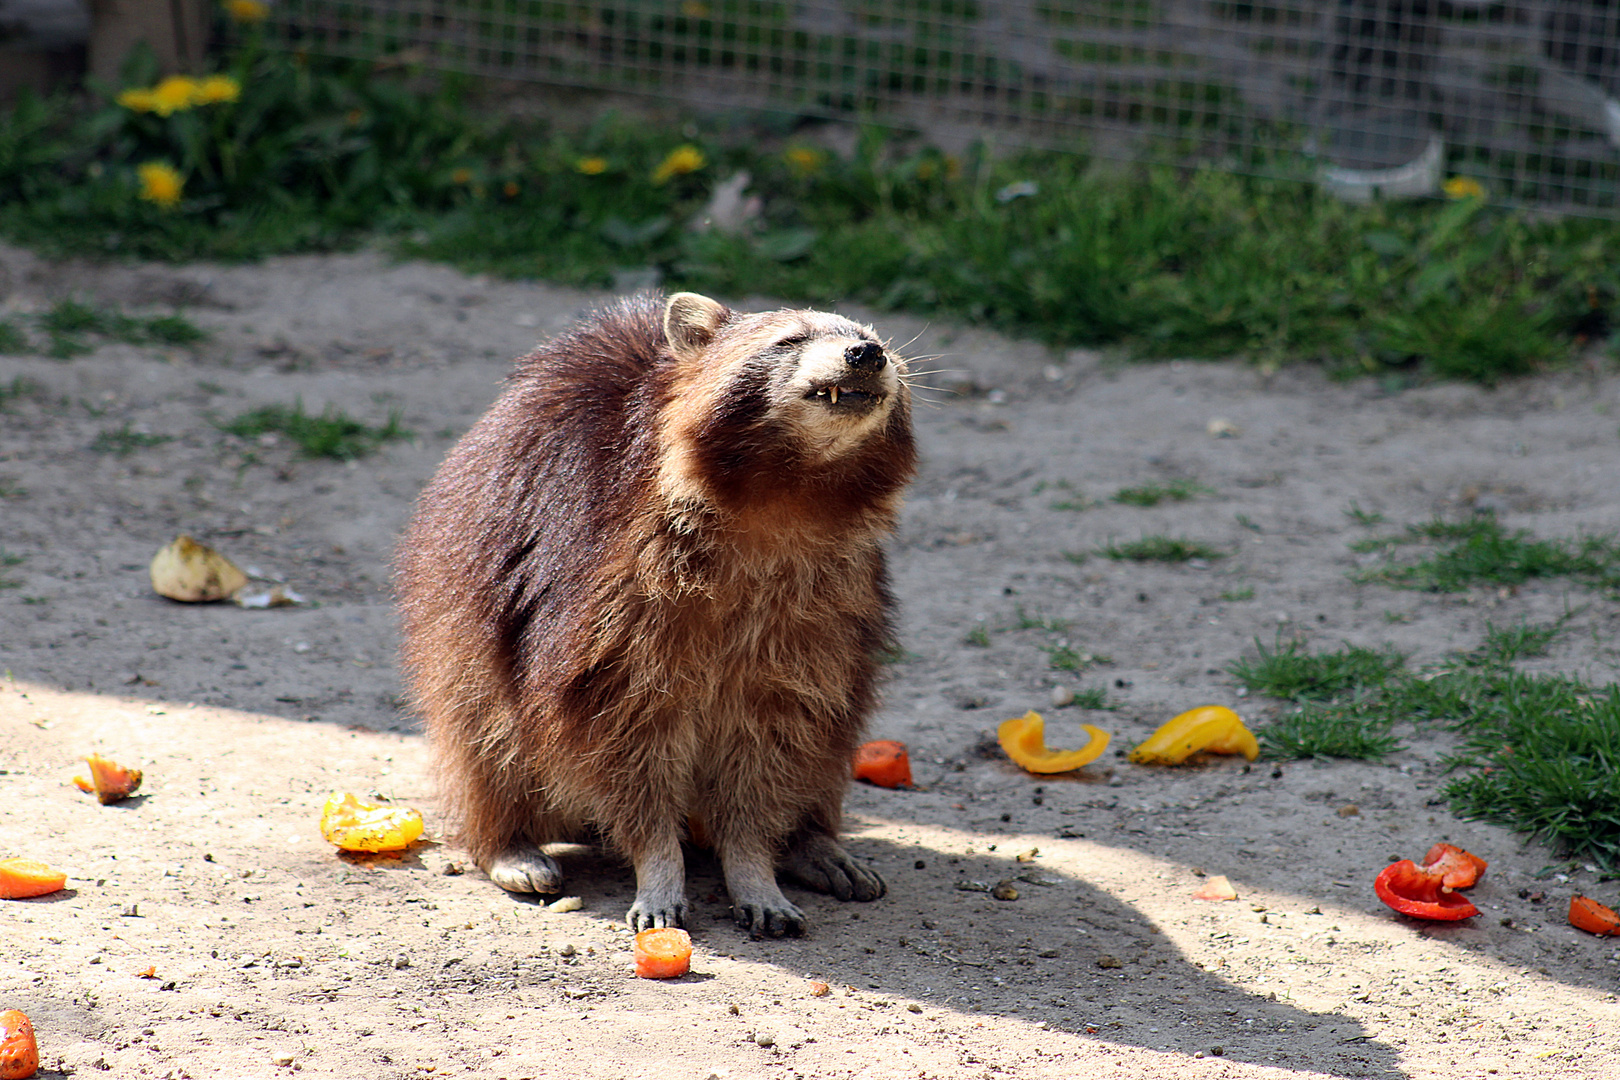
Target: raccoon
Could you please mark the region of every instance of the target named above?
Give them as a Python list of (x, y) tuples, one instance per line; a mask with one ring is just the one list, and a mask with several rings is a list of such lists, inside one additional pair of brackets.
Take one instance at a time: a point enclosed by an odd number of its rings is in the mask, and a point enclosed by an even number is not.
[(801, 935), (806, 918), (781, 892), (776, 871), (844, 900), (872, 901), (886, 892), (881, 877), (846, 854), (837, 839), (853, 753), (876, 702), (879, 655), (892, 646), (892, 601), (883, 548), (915, 465), (906, 365), (865, 325), (809, 309), (744, 314), (695, 293), (625, 299), (519, 360), (498, 400), (455, 446), (420, 497), (395, 559), (406, 679), (430, 734), (447, 813), (475, 862), (504, 890), (554, 894), (562, 874), (543, 844), (595, 836), (633, 864), (638, 892), (626, 918), (632, 929), (682, 925), (688, 914), (682, 844), (700, 831), (718, 854), (736, 923), (757, 936)]

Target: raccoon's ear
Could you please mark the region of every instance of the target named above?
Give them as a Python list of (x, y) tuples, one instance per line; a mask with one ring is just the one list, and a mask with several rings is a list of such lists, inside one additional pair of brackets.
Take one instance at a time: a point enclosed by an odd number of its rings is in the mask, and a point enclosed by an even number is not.
[(695, 293), (683, 292), (670, 296), (666, 304), (664, 322), (666, 336), (676, 357), (680, 359), (693, 354), (707, 346), (730, 313), (728, 309), (713, 299)]

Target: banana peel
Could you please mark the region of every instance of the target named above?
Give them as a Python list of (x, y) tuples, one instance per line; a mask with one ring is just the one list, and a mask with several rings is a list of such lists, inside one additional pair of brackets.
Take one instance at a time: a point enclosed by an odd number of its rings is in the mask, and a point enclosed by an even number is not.
[(1151, 737), (1130, 752), (1129, 759), (1138, 764), (1179, 765), (1195, 753), (1241, 754), (1251, 762), (1259, 756), (1258, 741), (1234, 711), (1223, 706), (1207, 705), (1184, 712), (1162, 726)]
[(1072, 771), (1100, 757), (1108, 747), (1111, 735), (1092, 725), (1081, 725), (1090, 739), (1085, 746), (1071, 750), (1047, 749), (1044, 740), (1044, 718), (1032, 710), (1023, 716), (1002, 722), (997, 729), (998, 740), (1003, 749), (1014, 762), (1028, 771), (1039, 774), (1048, 774)]

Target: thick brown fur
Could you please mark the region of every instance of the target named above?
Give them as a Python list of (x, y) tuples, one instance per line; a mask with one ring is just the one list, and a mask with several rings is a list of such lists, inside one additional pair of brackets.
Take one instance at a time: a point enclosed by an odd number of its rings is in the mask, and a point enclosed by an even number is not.
[[(849, 858), (835, 841), (853, 752), (876, 701), (877, 655), (891, 646), (891, 601), (882, 546), (915, 463), (904, 368), (865, 327), (814, 311), (740, 314), (693, 294), (626, 300), (520, 360), (499, 400), (454, 448), (424, 492), (397, 553), (406, 677), (431, 735), (447, 810), (475, 861), (509, 890), (556, 891), (561, 873), (539, 846), (596, 832), (633, 861), (639, 883), (632, 927), (679, 924), (686, 914), (680, 847), (690, 818), (701, 821), (721, 860), (738, 922), (758, 934), (801, 933), (804, 918), (776, 887), (775, 867), (845, 899), (875, 899), (882, 879)], [(884, 365), (886, 384), (868, 371), (826, 376), (844, 362)]]

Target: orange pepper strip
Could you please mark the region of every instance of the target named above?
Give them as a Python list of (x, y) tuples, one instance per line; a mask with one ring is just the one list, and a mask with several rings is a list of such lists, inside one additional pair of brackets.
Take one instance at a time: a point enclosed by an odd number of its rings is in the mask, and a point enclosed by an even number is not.
[(52, 894), (63, 889), (65, 885), (66, 875), (34, 860), (19, 858), (0, 860), (0, 899), (23, 899)]
[(1048, 750), (1044, 740), (1044, 718), (1031, 710), (1025, 716), (1006, 720), (997, 729), (998, 742), (1013, 761), (1028, 771), (1039, 774), (1049, 774), (1071, 771), (1095, 760), (1104, 753), (1112, 736), (1093, 725), (1080, 725), (1090, 738), (1086, 746), (1073, 750)]
[(1600, 903), (1585, 896), (1577, 895), (1571, 898), (1567, 921), (1574, 927), (1599, 936), (1613, 936), (1620, 935), (1620, 914)]

